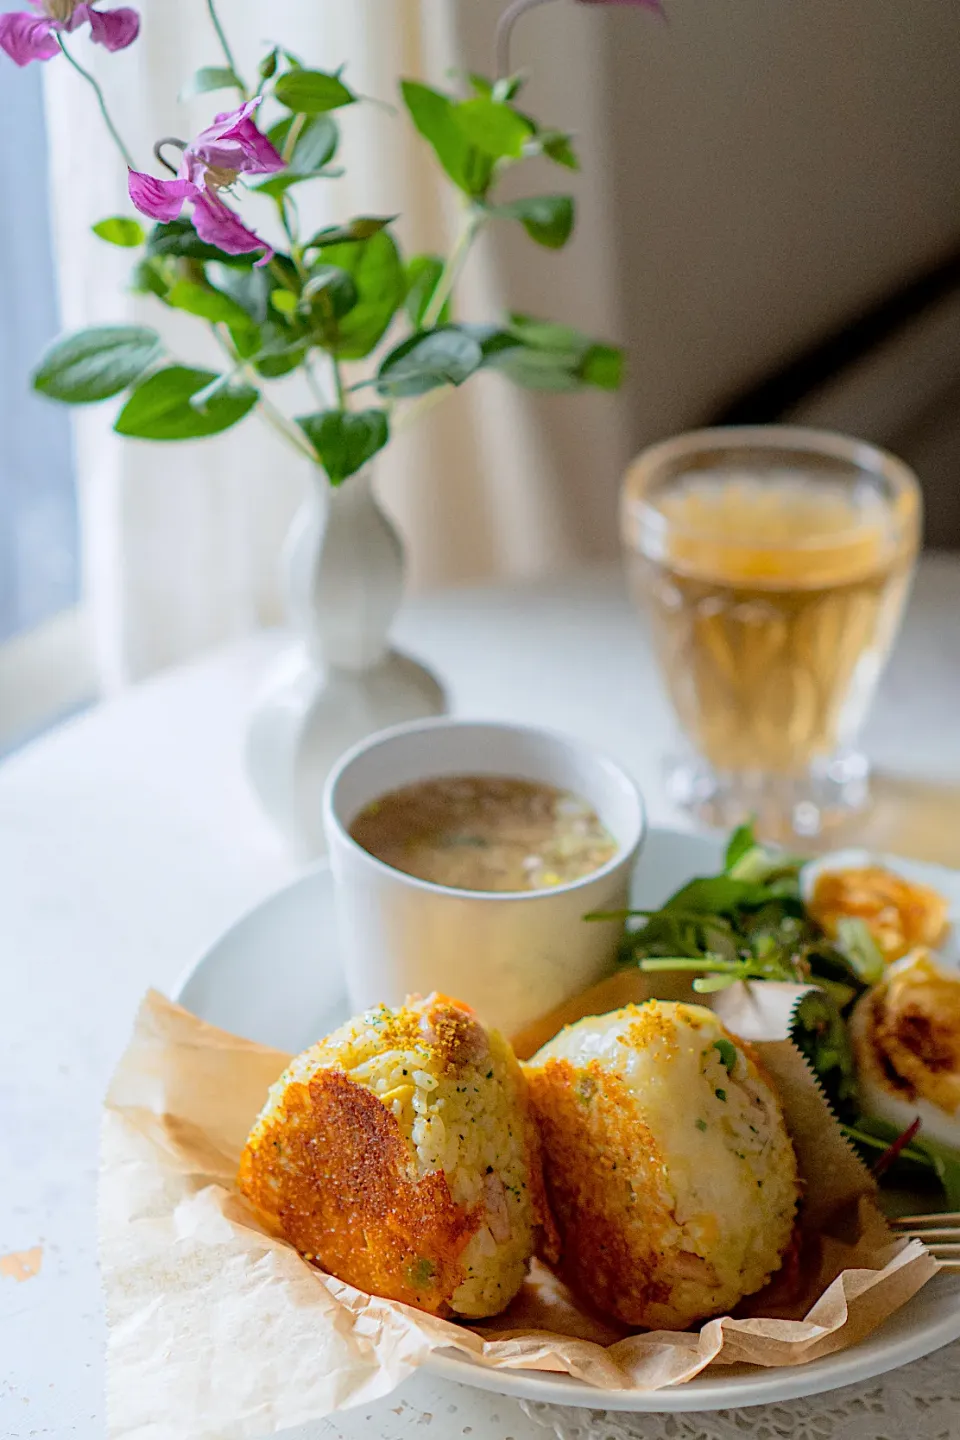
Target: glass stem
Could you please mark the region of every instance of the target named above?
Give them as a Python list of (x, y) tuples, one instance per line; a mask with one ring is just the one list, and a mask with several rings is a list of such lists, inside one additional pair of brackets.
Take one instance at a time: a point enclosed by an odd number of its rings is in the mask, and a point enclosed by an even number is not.
[(95, 77), (80, 64), (70, 52), (61, 34), (56, 34), (57, 41), (64, 56), (73, 69), (79, 73), (95, 93), (100, 111), (109, 132), (121, 155), (127, 168), (131, 170), (137, 169), (135, 163), (110, 115), (102, 89)]

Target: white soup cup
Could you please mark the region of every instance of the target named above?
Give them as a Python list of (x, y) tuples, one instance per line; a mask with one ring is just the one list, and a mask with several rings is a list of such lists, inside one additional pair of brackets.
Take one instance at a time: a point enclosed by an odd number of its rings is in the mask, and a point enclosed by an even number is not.
[[(629, 881), (646, 829), (643, 803), (636, 785), (617, 764), (578, 741), (549, 731), (511, 724), (440, 719), (413, 722), (378, 733), (347, 752), (332, 771), (324, 791), (323, 816), (335, 886), (337, 912), (347, 989), (355, 1013), (377, 1004), (400, 1005), (408, 994), (440, 991), (474, 1006), (482, 1019), (511, 1035), (603, 977), (613, 967), (620, 931), (616, 925), (586, 923), (583, 917), (590, 911), (625, 907)], [(389, 791), (421, 781), (456, 775), (498, 775), (549, 784), (588, 800), (619, 846), (611, 861), (582, 879), (535, 892), (499, 893), (449, 888), (408, 875), (375, 858), (350, 837), (349, 827), (363, 808)]]

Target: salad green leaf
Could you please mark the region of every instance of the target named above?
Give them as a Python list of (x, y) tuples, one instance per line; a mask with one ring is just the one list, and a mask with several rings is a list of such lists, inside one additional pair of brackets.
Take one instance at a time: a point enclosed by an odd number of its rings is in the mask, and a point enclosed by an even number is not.
[(752, 823), (735, 829), (727, 846), (722, 874), (691, 879), (655, 911), (627, 911), (593, 918), (624, 918), (630, 922), (621, 947), (621, 964), (636, 964), (643, 970), (685, 970), (701, 972), (693, 987), (700, 993), (709, 993), (743, 980), (771, 980), (828, 985), (832, 999), (844, 1009), (868, 983), (859, 949), (854, 957), (832, 941), (806, 913), (800, 891), (800, 874), (804, 861), (757, 843)]
[[(952, 1210), (960, 1208), (960, 1152), (938, 1141), (925, 1137), (921, 1132), (902, 1148), (893, 1164), (885, 1174), (894, 1181), (908, 1185), (919, 1178), (935, 1179), (942, 1189), (947, 1206)], [(901, 1133), (896, 1126), (877, 1117), (861, 1114), (841, 1127), (867, 1164), (873, 1163), (896, 1143)]]

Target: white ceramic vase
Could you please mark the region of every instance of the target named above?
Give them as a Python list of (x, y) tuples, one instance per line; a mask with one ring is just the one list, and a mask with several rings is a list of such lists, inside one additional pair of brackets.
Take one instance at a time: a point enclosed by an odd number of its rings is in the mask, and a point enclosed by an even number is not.
[(286, 607), (298, 637), (269, 676), (252, 714), (246, 744), (247, 772), (264, 808), (301, 858), (311, 858), (325, 851), (320, 801), (326, 776), (340, 755), (359, 740), (390, 725), (445, 713), (445, 694), (435, 677), (424, 666), (389, 646), (389, 629), (402, 599), (405, 567), (402, 540), (376, 501), (369, 471), (359, 472), (335, 490), (318, 470), (310, 495), (295, 519), (282, 555)]

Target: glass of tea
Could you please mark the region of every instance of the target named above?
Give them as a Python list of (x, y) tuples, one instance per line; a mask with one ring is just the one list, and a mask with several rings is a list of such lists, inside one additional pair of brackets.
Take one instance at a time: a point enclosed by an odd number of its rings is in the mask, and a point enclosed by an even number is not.
[(902, 616), (919, 542), (922, 503), (917, 479), (903, 462), (871, 445), (830, 433), (793, 427), (768, 426), (702, 430), (659, 443), (640, 455), (625, 475), (620, 522), (632, 588), (649, 617), (654, 648), (682, 732), (675, 755), (666, 762), (671, 797), (711, 824), (726, 828), (752, 815), (770, 838), (810, 837), (868, 803), (869, 765), (856, 743)]

